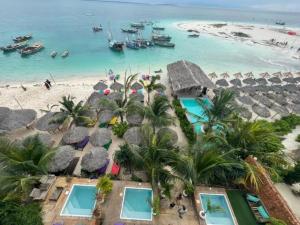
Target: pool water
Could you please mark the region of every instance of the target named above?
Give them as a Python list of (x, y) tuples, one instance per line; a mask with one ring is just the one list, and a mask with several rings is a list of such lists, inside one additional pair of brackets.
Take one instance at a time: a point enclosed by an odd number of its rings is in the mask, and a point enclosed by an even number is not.
[(151, 189), (141, 188), (130, 188), (126, 187), (124, 191), (123, 203), (120, 218), (123, 219), (140, 220), (144, 220), (151, 221), (152, 219), (152, 212), (151, 203), (153, 194)]
[[(206, 216), (205, 220), (207, 225), (235, 225), (235, 223), (230, 209), (227, 201), (225, 195), (221, 194), (200, 194), (200, 198), (202, 206), (202, 207), (206, 213), (205, 216)], [(210, 208), (210, 210), (207, 209)]]
[(93, 185), (73, 185), (73, 186), (69, 195), (61, 212), (62, 217), (63, 216), (75, 216), (86, 217), (90, 217), (92, 216), (96, 201), (96, 196), (97, 190), (95, 186)]
[[(206, 116), (205, 114), (205, 110), (201, 104), (194, 98), (180, 98), (180, 101), (183, 108), (187, 110), (187, 117), (191, 124), (193, 124), (195, 132), (198, 134), (202, 133), (203, 127), (202, 129), (203, 125), (200, 123), (203, 122), (207, 122), (208, 120), (207, 114)], [(204, 106), (211, 107), (212, 103), (211, 102), (208, 98), (203, 98), (202, 103), (203, 101)], [(193, 114), (198, 116), (202, 118), (200, 119), (202, 120), (198, 121), (199, 118), (195, 116), (193, 116)]]

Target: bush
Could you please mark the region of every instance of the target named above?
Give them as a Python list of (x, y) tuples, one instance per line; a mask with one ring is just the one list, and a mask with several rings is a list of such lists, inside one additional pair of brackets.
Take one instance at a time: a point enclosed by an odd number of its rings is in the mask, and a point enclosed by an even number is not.
[(300, 161), (298, 161), (294, 168), (292, 170), (288, 171), (288, 172), (284, 177), (284, 181), (289, 184), (291, 184), (295, 183), (300, 182)]
[(183, 132), (188, 140), (189, 144), (191, 144), (195, 143), (196, 139), (196, 135), (194, 131), (194, 129), (190, 122), (188, 120), (186, 116), (186, 110), (182, 108), (179, 100), (178, 99), (174, 99), (172, 103), (176, 114), (179, 120), (181, 128)]
[(289, 116), (283, 117), (279, 120), (274, 121), (272, 124), (274, 131), (278, 132), (280, 135), (284, 135), (290, 133), (294, 128), (295, 130), (296, 126), (300, 125), (300, 116), (298, 116), (294, 114), (290, 114)]
[(128, 127), (128, 126), (127, 122), (121, 122), (123, 123), (118, 123), (113, 126), (112, 130), (114, 134), (115, 135), (120, 138), (122, 138), (126, 131), (127, 131)]
[(0, 201), (0, 224), (3, 225), (43, 225), (41, 214), (41, 208), (39, 204), (38, 203), (22, 204), (16, 202), (8, 201)]
[(143, 182), (143, 180), (139, 177), (134, 174), (132, 174), (131, 179), (132, 181), (137, 182)]
[(299, 142), (300, 142), (300, 134), (298, 134), (296, 138), (296, 141)]
[(267, 223), (267, 225), (286, 225), (288, 224), (283, 221), (272, 217), (270, 218), (270, 222)]

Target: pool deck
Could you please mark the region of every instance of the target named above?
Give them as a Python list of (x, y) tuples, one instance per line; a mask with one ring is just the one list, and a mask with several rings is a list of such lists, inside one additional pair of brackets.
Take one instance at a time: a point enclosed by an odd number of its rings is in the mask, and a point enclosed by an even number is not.
[[(203, 210), (199, 197), (200, 192), (201, 193), (212, 194), (220, 194), (225, 195), (227, 202), (232, 214), (233, 218), (235, 224), (238, 225), (238, 223), (233, 211), (233, 209), (231, 205), (228, 197), (226, 192), (224, 188), (220, 188), (212, 187), (213, 188), (202, 186), (197, 186), (194, 193), (194, 197), (196, 206), (197, 212), (199, 212)], [(205, 221), (206, 220), (202, 220), (198, 215), (199, 224), (202, 225), (207, 225)]]

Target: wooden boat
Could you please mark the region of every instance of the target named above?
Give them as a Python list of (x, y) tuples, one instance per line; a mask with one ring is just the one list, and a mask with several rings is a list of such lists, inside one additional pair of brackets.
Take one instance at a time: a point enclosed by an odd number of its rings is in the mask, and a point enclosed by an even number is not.
[(139, 46), (136, 42), (132, 41), (127, 41), (126, 43), (126, 47), (130, 49), (138, 50), (139, 48)]
[(69, 56), (69, 50), (68, 52), (67, 50), (63, 52), (61, 56), (63, 58), (65, 58)]
[(281, 21), (279, 21), (275, 22), (276, 25), (280, 25), (284, 26), (286, 23)]
[(163, 42), (167, 42), (171, 41), (171, 37), (167, 35), (154, 34), (153, 36), (152, 34), (152, 39), (155, 43), (155, 41)]
[(173, 43), (171, 43), (167, 41), (155, 41), (154, 44), (161, 47), (172, 48), (176, 47), (175, 46), (175, 44)]
[(197, 34), (191, 34), (187, 36), (193, 38), (197, 38), (201, 35)]
[(37, 53), (38, 52), (40, 51), (45, 47), (41, 44), (37, 43), (35, 44), (34, 44), (30, 46), (20, 49), (19, 52), (21, 55), (22, 56), (26, 56)]
[(162, 31), (166, 29), (164, 27), (160, 27), (154, 26), (156, 27), (152, 27), (152, 29), (158, 31)]
[(101, 25), (99, 26), (91, 28), (93, 29), (93, 32), (99, 32), (103, 30), (102, 26)]
[(144, 27), (145, 27), (143, 23), (131, 23), (131, 27), (139, 29), (144, 29)]
[(52, 51), (50, 54), (51, 57), (54, 58), (57, 56), (57, 52), (56, 51)]
[(134, 34), (132, 33), (136, 33), (139, 31), (136, 29), (127, 29), (121, 28), (122, 32), (127, 33), (129, 33)]
[(24, 36), (19, 36), (13, 39), (14, 42), (17, 43), (23, 42), (28, 40), (32, 38), (32, 35), (26, 35)]
[(27, 41), (23, 42), (22, 42), (15, 44), (13, 44), (3, 47), (0, 48), (3, 52), (3, 53), (7, 53), (15, 51), (18, 49), (21, 49), (27, 47), (25, 46), (29, 46), (28, 45)]
[(124, 42), (123, 44), (123, 42), (119, 42), (114, 40), (110, 40), (109, 43), (109, 48), (114, 51), (120, 52), (123, 51)]

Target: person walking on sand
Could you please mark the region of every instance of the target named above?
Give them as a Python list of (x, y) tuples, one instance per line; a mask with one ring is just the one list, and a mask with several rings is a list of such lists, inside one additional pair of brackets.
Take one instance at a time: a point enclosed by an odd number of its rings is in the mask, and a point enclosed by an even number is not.
[(184, 217), (182, 217), (186, 212), (187, 214), (187, 210), (185, 206), (183, 204), (182, 207), (178, 209), (179, 218), (183, 219), (182, 218)]
[(46, 83), (48, 83), (49, 87), (53, 86), (52, 85), (51, 83), (47, 78)]
[(49, 89), (50, 91), (50, 87), (48, 83), (46, 82), (44, 82), (44, 84), (48, 91)]

